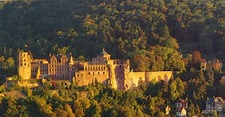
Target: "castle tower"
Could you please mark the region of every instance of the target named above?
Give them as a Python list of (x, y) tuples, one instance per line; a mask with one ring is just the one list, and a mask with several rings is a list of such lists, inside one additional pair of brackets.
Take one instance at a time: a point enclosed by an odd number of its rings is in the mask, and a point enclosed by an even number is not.
[(19, 77), (21, 77), (21, 79), (26, 80), (31, 78), (31, 59), (32, 61), (31, 53), (28, 52), (24, 52), (23, 51), (19, 52), (19, 53), (18, 72)]
[(113, 66), (109, 64), (108, 68), (109, 66), (109, 83), (108, 83), (111, 88), (117, 89), (118, 88), (117, 83), (115, 76), (115, 72), (114, 71), (115, 67), (113, 67)]
[(130, 61), (128, 60), (126, 60), (126, 65), (124, 65), (124, 70), (123, 68), (124, 76), (124, 88), (125, 90), (130, 88), (131, 86), (130, 72)]
[(73, 78), (75, 72), (74, 67), (74, 61), (72, 55), (73, 54), (70, 54), (69, 63), (69, 79), (70, 81), (74, 79)]
[(97, 58), (98, 58), (98, 60), (100, 63), (105, 62), (111, 59), (111, 55), (106, 52), (104, 48), (103, 48), (102, 52), (99, 54)]
[(69, 59), (69, 65), (73, 65), (74, 64), (74, 60), (73, 59), (72, 54), (70, 54), (70, 59), (69, 57), (70, 61)]

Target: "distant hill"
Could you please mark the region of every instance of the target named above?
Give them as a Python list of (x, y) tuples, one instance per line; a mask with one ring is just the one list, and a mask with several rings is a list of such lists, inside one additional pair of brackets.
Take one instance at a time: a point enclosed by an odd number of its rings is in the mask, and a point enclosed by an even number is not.
[(195, 50), (199, 50), (204, 56), (209, 58), (215, 56), (224, 61), (224, 56), (220, 55), (225, 52), (225, 22), (224, 18), (225, 14), (225, 4), (223, 0), (215, 0), (211, 1), (207, 0), (196, 1), (182, 0), (176, 1), (178, 0), (128, 0), (124, 1), (118, 0), (56, 0), (33, 0), (19, 1), (5, 3), (0, 11), (0, 54), (3, 56), (11, 56), (16, 57), (18, 49), (29, 50), (33, 52), (35, 57), (46, 57), (50, 53), (72, 53), (77, 57), (81, 55), (90, 58), (96, 55), (104, 47), (111, 53), (114, 58), (132, 58), (138, 53), (143, 53), (143, 51), (149, 51), (158, 46), (169, 48), (182, 53), (191, 53)]

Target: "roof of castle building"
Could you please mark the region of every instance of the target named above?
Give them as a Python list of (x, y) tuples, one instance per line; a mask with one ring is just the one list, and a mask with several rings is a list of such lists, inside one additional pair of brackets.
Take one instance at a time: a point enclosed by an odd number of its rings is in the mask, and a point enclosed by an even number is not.
[(188, 102), (188, 100), (180, 99), (179, 99), (178, 98), (177, 103), (181, 103), (183, 107), (184, 105), (184, 107), (187, 106)]
[(38, 63), (47, 64), (48, 62), (48, 60), (46, 59), (34, 59), (33, 58), (32, 63)]
[(103, 56), (101, 55), (110, 55), (105, 51), (104, 47), (102, 51), (99, 55)]
[(60, 54), (56, 55), (52, 54), (54, 55), (50, 55), (49, 61), (52, 57), (54, 57), (58, 60), (56, 61), (61, 61), (62, 56), (63, 57), (65, 57), (69, 60), (66, 61), (70, 61), (70, 60), (72, 56), (71, 54), (66, 54), (64, 55)]

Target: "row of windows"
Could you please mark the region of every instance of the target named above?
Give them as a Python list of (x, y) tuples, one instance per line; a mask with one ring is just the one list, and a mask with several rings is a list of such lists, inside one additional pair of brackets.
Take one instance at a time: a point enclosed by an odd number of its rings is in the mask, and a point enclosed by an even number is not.
[[(55, 72), (60, 71), (58, 72), (64, 71), (68, 71), (68, 69), (49, 69), (50, 72), (57, 71)], [(32, 71), (36, 72), (38, 69), (39, 68), (36, 67), (32, 68)], [(41, 68), (41, 71), (48, 71), (47, 67), (43, 67), (45, 68)], [(74, 70), (72, 67), (72, 72)]]
[(213, 105), (207, 104), (206, 107), (222, 107), (222, 104), (217, 104)]
[(208, 107), (207, 110), (222, 110), (222, 107)]
[[(94, 58), (92, 59), (93, 61), (94, 62), (98, 61), (98, 58)], [(100, 61), (102, 61), (106, 59), (100, 58)]]
[(59, 77), (65, 78), (69, 76), (66, 74), (55, 74), (51, 76), (54, 78)]
[(25, 57), (29, 55), (27, 53), (23, 53), (19, 55), (21, 56), (19, 57)]
[(186, 105), (181, 103), (176, 103), (176, 107), (181, 107)]
[(28, 66), (29, 68), (29, 64), (25, 63), (20, 63), (20, 66)]
[(66, 74), (58, 74), (56, 75), (66, 77), (68, 75)]
[(82, 78), (83, 74), (79, 74), (77, 75), (78, 77), (81, 76)]
[(45, 66), (37, 66), (32, 65), (32, 69), (38, 69), (38, 67), (40, 67), (40, 69), (47, 69), (49, 67)]
[(20, 59), (20, 62), (26, 62), (26, 59), (22, 59), (24, 60)]
[(119, 61), (118, 60), (114, 60), (113, 63), (114, 64), (119, 64)]
[[(49, 71), (53, 72), (54, 71), (59, 72), (63, 71), (61, 72), (70, 71), (67, 69), (49, 69)], [(74, 71), (74, 69), (71, 70)]]
[[(60, 72), (62, 71), (64, 72), (64, 71), (70, 71), (68, 69), (49, 69), (49, 71), (52, 71), (53, 72), (53, 71)], [(41, 69), (41, 70), (44, 70), (44, 69)], [(72, 72), (74, 69), (72, 69)], [(34, 70), (36, 70), (35, 68)], [(45, 68), (46, 69), (46, 68)]]
[[(44, 69), (40, 70), (40, 72), (48, 72), (48, 70), (47, 69)], [(32, 70), (32, 72), (37, 72), (37, 69), (33, 69), (35, 70)]]
[(103, 67), (91, 67), (85, 68), (85, 71), (94, 70), (98, 71), (101, 70), (106, 70), (105, 66)]
[[(43, 71), (39, 74), (46, 74), (48, 73)], [(36, 74), (35, 70), (34, 72), (33, 70), (32, 74)]]
[(64, 61), (58, 62), (55, 60), (51, 61), (50, 60), (50, 64), (64, 64), (68, 61)]
[[(91, 73), (92, 72), (88, 72), (89, 75), (93, 74), (94, 76), (95, 72)], [(104, 74), (105, 74), (105, 72), (101, 72)], [(100, 72), (97, 73), (100, 74)]]
[(50, 62), (49, 67), (56, 67), (54, 66), (60, 67), (64, 67), (62, 66), (67, 67), (70, 65), (66, 64), (56, 63), (51, 63)]
[[(88, 72), (88, 75), (95, 75), (95, 72)], [(81, 76), (82, 78), (83, 74), (77, 74), (77, 77), (80, 77)], [(99, 71), (97, 74), (99, 74), (97, 75), (101, 74)], [(103, 75), (104, 73), (105, 75), (105, 72), (102, 72)]]

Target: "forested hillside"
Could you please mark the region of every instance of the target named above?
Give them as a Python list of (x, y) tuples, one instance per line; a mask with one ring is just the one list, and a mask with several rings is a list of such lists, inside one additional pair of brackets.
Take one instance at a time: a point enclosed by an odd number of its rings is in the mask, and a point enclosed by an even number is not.
[[(188, 99), (188, 107), (187, 112), (188, 116), (199, 115), (205, 107), (205, 101), (207, 97), (220, 96), (225, 98), (225, 84), (218, 82), (223, 75), (223, 71), (220, 66), (215, 65), (212, 69), (200, 70), (200, 63), (203, 60), (213, 60), (225, 62), (225, 0), (19, 0), (11, 2), (0, 2), (0, 110), (0, 116), (72, 116), (70, 117), (79, 116), (125, 116), (157, 116), (161, 117), (165, 115), (164, 110), (160, 107), (168, 105), (171, 107), (170, 115), (175, 117), (175, 109), (174, 104), (178, 98)], [(5, 87), (5, 76), (11, 76), (16, 74), (17, 55), (19, 50), (27, 50), (32, 52), (35, 58), (47, 58), (50, 53), (59, 54), (72, 53), (76, 60), (88, 60), (101, 52), (102, 48), (112, 55), (112, 58), (122, 58), (131, 60), (131, 68), (135, 71), (151, 71), (170, 70), (174, 71), (174, 78), (167, 83), (162, 81), (156, 83), (154, 82), (147, 84), (140, 81), (140, 86), (134, 89), (126, 91), (120, 91), (109, 88), (101, 84), (77, 87), (75, 81), (69, 86), (64, 86), (62, 82), (52, 86), (50, 81), (43, 82), (39, 81), (30, 81), (40, 83), (42, 87), (31, 89), (24, 87), (22, 88), (17, 85), (12, 83), (12, 87)], [(10, 95), (10, 93), (18, 91), (17, 96)], [(18, 76), (13, 76), (18, 80)]]
[(195, 50), (199, 50), (205, 57), (212, 57), (217, 56), (224, 59), (221, 55), (225, 50), (225, 23), (224, 19), (225, 15), (225, 4), (224, 0), (156, 0), (128, 0), (124, 1), (118, 0), (42, 0), (26, 0), (14, 2), (1, 2), (2, 6), (0, 13), (0, 47), (1, 55), (6, 56), (16, 56), (18, 49), (24, 49), (32, 51), (36, 57), (46, 57), (50, 53), (67, 53), (71, 52), (76, 56), (84, 56), (88, 58), (92, 57), (99, 53), (103, 47), (116, 58), (131, 58), (140, 53), (146, 57), (153, 54), (160, 59), (166, 53), (154, 52), (157, 51), (170, 51), (164, 49), (170, 49), (176, 54), (177, 50), (183, 54), (191, 53)]

